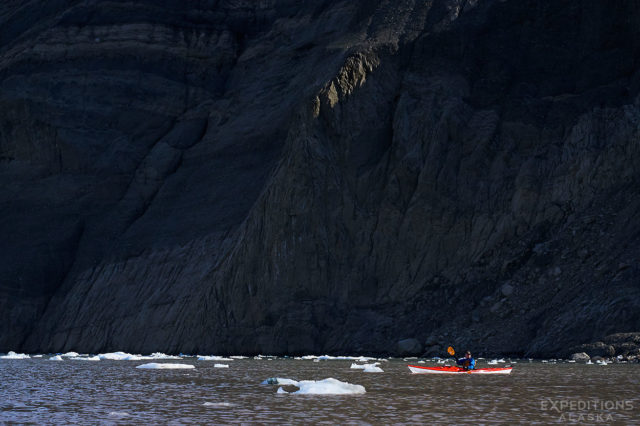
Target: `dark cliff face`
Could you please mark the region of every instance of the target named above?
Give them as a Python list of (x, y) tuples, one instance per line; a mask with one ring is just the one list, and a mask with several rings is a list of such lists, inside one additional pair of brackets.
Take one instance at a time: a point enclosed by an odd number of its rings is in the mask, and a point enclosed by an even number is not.
[(121, 2), (4, 2), (0, 9), (0, 233), (0, 350), (19, 349), (28, 351), (103, 350), (240, 353), (394, 352), (397, 339), (415, 337), (431, 352), (443, 344), (463, 345), (479, 351), (547, 356), (612, 333), (640, 330), (640, 223), (635, 219), (640, 207), (640, 13), (632, 2), (396, 1), (203, 1), (195, 3), (138, 0)]

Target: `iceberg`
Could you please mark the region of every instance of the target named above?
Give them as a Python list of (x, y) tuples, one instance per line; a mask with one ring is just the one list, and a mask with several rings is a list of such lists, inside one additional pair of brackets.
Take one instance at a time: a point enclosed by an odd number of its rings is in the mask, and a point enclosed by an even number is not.
[(63, 357), (77, 357), (80, 355), (76, 352), (67, 352), (67, 353), (60, 355)]
[(373, 363), (375, 364), (365, 364), (364, 367), (363, 372), (368, 373), (379, 373), (384, 372), (381, 368), (376, 365), (378, 363)]
[(148, 364), (143, 364), (136, 367), (136, 368), (141, 369), (194, 369), (195, 366), (188, 364), (165, 363), (146, 363)]
[(91, 356), (89, 357), (72, 357), (71, 360), (78, 361), (100, 361), (100, 357), (98, 356)]
[(297, 386), (298, 382), (299, 381), (285, 378), (273, 377), (267, 379), (260, 384), (271, 384), (288, 385), (292, 385)]
[(198, 356), (197, 360), (200, 361), (233, 361), (233, 359), (220, 356)]
[(351, 356), (335, 356), (324, 355), (315, 357), (313, 357), (319, 360), (350, 360), (358, 362), (365, 362), (369, 361), (376, 360), (376, 358), (360, 356), (359, 357)]
[(248, 359), (248, 357), (246, 356), (230, 356), (230, 358), (235, 359)]
[(127, 353), (118, 351), (120, 352), (106, 353), (96, 355), (102, 360), (117, 360), (136, 361), (148, 359), (153, 359), (150, 357), (144, 357), (140, 355), (134, 355)]
[(18, 353), (11, 351), (10, 351), (5, 355), (0, 356), (0, 359), (28, 359), (31, 357), (30, 356), (26, 354)]
[(225, 364), (221, 364), (217, 363), (215, 365), (214, 363), (214, 368), (229, 368), (229, 365)]
[[(157, 353), (152, 353), (149, 358), (154, 359), (172, 359), (176, 360), (178, 359), (182, 359), (180, 356), (170, 355), (165, 354), (156, 352)], [(148, 357), (143, 357), (146, 358)]]
[(317, 395), (335, 395), (358, 394), (363, 394), (367, 392), (363, 386), (340, 381), (333, 378), (327, 378), (327, 379), (315, 381), (314, 380), (302, 381), (297, 382), (294, 386), (298, 387), (299, 391), (289, 392), (285, 391), (282, 387), (279, 387), (277, 393), (284, 394), (282, 393)]
[(234, 407), (235, 405), (236, 404), (225, 402), (206, 402), (202, 404), (204, 405), (203, 406), (214, 408), (223, 408)]
[(63, 358), (59, 355), (55, 355), (57, 356), (50, 357), (49, 360), (52, 361), (63, 361)]

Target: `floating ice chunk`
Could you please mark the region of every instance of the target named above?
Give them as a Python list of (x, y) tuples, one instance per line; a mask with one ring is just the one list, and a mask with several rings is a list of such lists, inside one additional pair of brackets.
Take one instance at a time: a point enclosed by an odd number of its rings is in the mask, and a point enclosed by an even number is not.
[(59, 355), (55, 355), (57, 356), (50, 357), (49, 360), (52, 361), (63, 361), (63, 358)]
[(233, 361), (233, 359), (220, 356), (198, 356), (197, 360), (200, 361)]
[(76, 352), (67, 352), (67, 353), (60, 355), (63, 357), (77, 357), (80, 355)]
[(141, 369), (194, 369), (195, 366), (188, 364), (166, 363), (149, 363), (143, 364), (135, 367)]
[(91, 356), (89, 357), (72, 357), (71, 360), (78, 361), (100, 361), (100, 357), (98, 356)]
[(273, 384), (288, 385), (292, 385), (297, 386), (298, 382), (299, 381), (285, 378), (273, 377), (267, 379), (260, 384)]
[(111, 417), (117, 417), (121, 418), (124, 417), (128, 417), (129, 415), (128, 413), (124, 412), (117, 412), (113, 411), (115, 412), (109, 412), (108, 416), (109, 415)]
[(496, 365), (498, 364), (498, 360), (497, 359), (493, 359), (493, 360), (488, 361), (488, 365)]
[[(157, 353), (152, 353), (150, 356), (151, 359), (181, 359), (181, 357), (180, 356), (170, 355), (165, 354), (156, 352)], [(146, 358), (148, 357), (143, 357)]]
[(420, 360), (420, 361), (417, 362), (423, 364), (426, 362), (424, 360)]
[(333, 395), (356, 394), (364, 394), (366, 391), (364, 387), (360, 385), (351, 384), (346, 382), (342, 382), (333, 378), (327, 378), (327, 379), (316, 381), (311, 380), (298, 382), (296, 385), (299, 389), (298, 391), (290, 392), (286, 392), (283, 388), (279, 388), (277, 392), (280, 393), (307, 394), (314, 395)]
[(5, 355), (0, 356), (0, 359), (29, 359), (30, 357), (29, 355), (21, 353), (17, 353), (12, 351), (10, 351)]
[(229, 368), (229, 365), (225, 364), (221, 364), (217, 363), (215, 365), (214, 363), (214, 368)]
[(353, 369), (364, 369), (365, 367), (365, 365), (363, 364), (352, 363), (350, 368)]
[(375, 365), (379, 363), (376, 363), (372, 364), (365, 364), (364, 367), (363, 372), (368, 373), (379, 373), (384, 372), (381, 368)]
[(38, 355), (34, 355), (31, 357), (36, 358), (41, 358), (45, 355), (39, 354)]
[(305, 360), (312, 360), (317, 358), (317, 356), (313, 355), (305, 355), (307, 356), (296, 357), (296, 359)]
[(361, 356), (357, 357), (353, 356), (336, 356), (322, 355), (324, 356), (319, 356), (315, 357), (316, 359), (321, 360), (350, 360), (358, 362), (365, 362), (375, 360), (377, 359), (375, 358)]
[(136, 361), (148, 359), (152, 359), (149, 357), (144, 357), (140, 355), (134, 355), (127, 353), (118, 351), (120, 352), (107, 353), (96, 355), (102, 360), (117, 360)]
[(227, 402), (206, 402), (202, 405), (204, 406), (212, 408), (225, 408), (234, 407), (236, 404), (231, 403)]
[(606, 361), (602, 360), (598, 360), (597, 359), (596, 364), (601, 365), (608, 365), (608, 363)]
[(244, 356), (230, 356), (230, 358), (235, 359), (247, 359), (250, 357)]

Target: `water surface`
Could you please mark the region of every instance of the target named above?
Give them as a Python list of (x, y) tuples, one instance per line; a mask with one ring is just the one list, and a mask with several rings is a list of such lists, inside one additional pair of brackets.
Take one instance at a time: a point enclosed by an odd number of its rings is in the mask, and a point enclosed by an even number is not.
[[(640, 364), (611, 364), (606, 366), (563, 363), (518, 362), (510, 376), (447, 375), (412, 375), (405, 365), (418, 361), (397, 359), (380, 363), (384, 373), (367, 373), (349, 368), (353, 361), (339, 360), (251, 359), (224, 361), (230, 368), (214, 368), (214, 362), (197, 360), (192, 357), (179, 360), (162, 360), (157, 362), (192, 364), (197, 368), (189, 370), (148, 370), (134, 368), (149, 361), (50, 361), (46, 357), (21, 360), (0, 360), (0, 422), (74, 423), (176, 423), (276, 423), (381, 424), (470, 423), (521, 422), (545, 424), (559, 422), (639, 424), (640, 420)], [(311, 395), (277, 394), (278, 386), (261, 384), (268, 377), (280, 377), (298, 380), (321, 380), (329, 377), (366, 387), (366, 393), (361, 395)], [(425, 365), (436, 365), (429, 361)]]

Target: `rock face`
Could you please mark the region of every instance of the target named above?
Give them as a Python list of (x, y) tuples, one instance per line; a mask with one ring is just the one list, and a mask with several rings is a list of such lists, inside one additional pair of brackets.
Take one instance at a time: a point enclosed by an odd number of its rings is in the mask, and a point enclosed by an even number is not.
[(614, 333), (640, 330), (640, 225), (636, 218), (640, 208), (640, 12), (632, 2), (434, 1), (199, 1), (196, 5), (180, 1), (60, 2), (3, 2), (0, 6), (0, 247), (0, 350), (93, 352), (105, 350), (232, 353), (393, 353), (399, 336), (436, 340), (474, 351), (545, 356)]
[(399, 341), (398, 340), (396, 352), (399, 356), (416, 356), (422, 354), (422, 346), (418, 340), (414, 338), (410, 338), (408, 339), (403, 339)]

